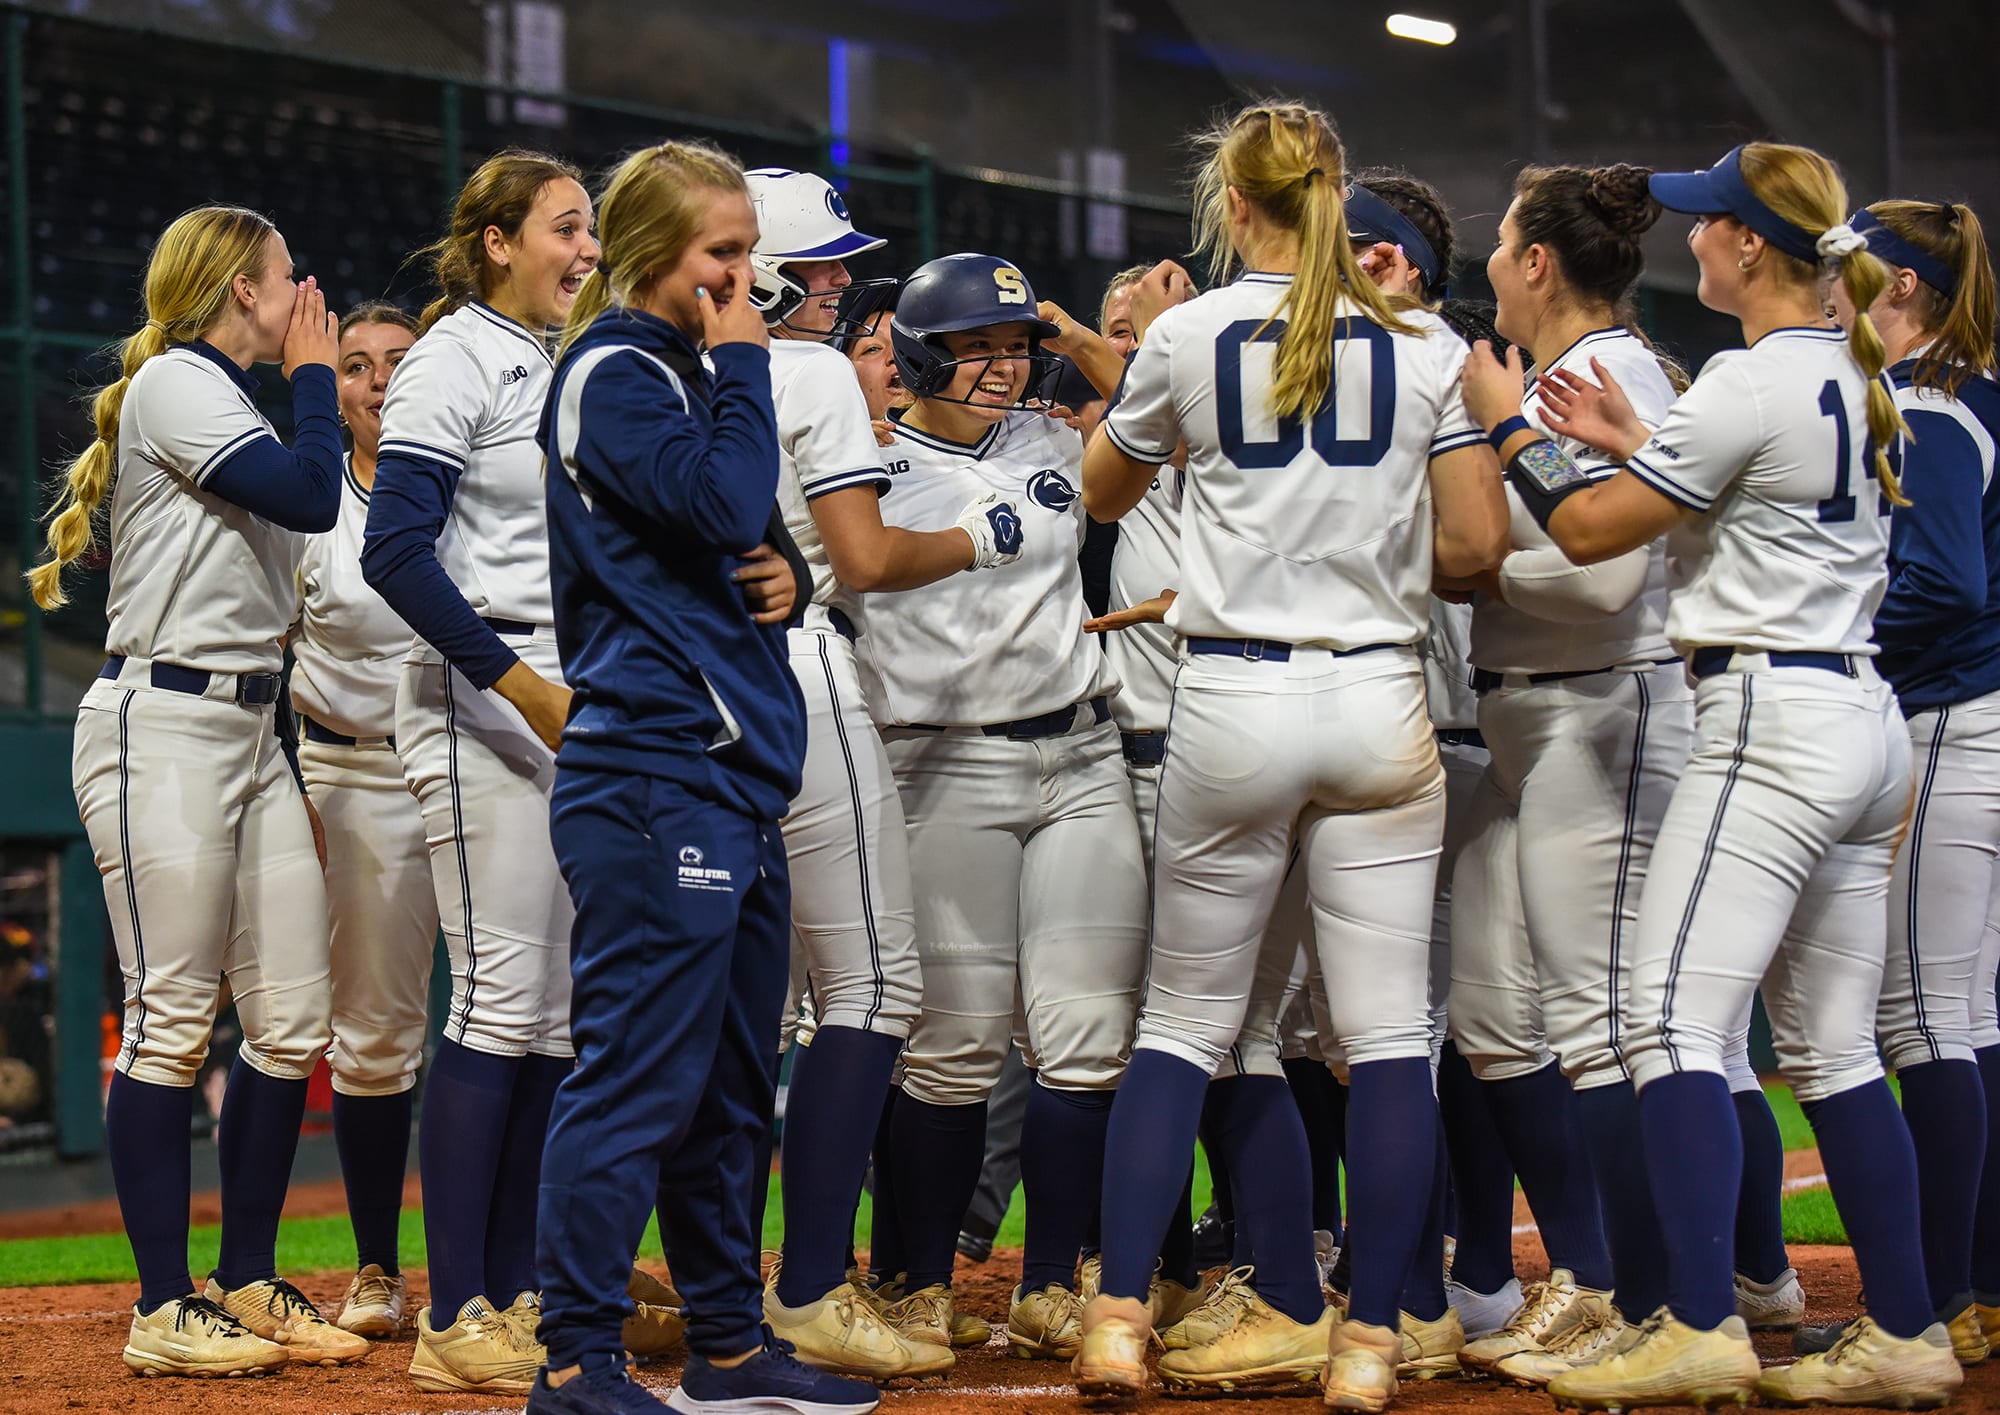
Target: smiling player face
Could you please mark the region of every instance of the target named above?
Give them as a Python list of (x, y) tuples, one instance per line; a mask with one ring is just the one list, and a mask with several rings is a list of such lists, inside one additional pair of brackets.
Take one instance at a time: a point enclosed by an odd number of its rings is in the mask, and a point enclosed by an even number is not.
[(695, 233), (678, 257), (655, 276), (642, 294), (641, 308), (668, 321), (698, 343), (704, 332), (696, 290), (705, 287), (718, 310), (749, 293), (754, 276), (749, 254), (757, 239), (758, 225), (750, 200), (741, 189), (711, 191)]
[(839, 293), (852, 284), (852, 278), (842, 260), (821, 260), (817, 261), (794, 261), (787, 264), (785, 272), (803, 284), (808, 292), (807, 298), (785, 318), (784, 325), (789, 332), (824, 335), (832, 329), (839, 304)]
[(341, 339), (338, 369), (338, 394), (340, 413), (352, 433), (357, 450), (373, 456), (380, 443), (381, 413), (390, 374), (408, 352), (414, 337), (408, 330), (390, 322), (366, 322), (352, 325)]
[(960, 361), (952, 380), (938, 397), (959, 402), (982, 422), (995, 422), (1019, 405), (1026, 390), (1030, 368), (1029, 326), (1024, 322), (1013, 322), (942, 335), (942, 341), (953, 359)]
[(884, 418), (890, 408), (905, 406), (911, 401), (902, 386), (894, 360), (891, 339), (892, 314), (885, 312), (876, 318), (870, 333), (854, 341), (848, 355), (867, 402), (871, 419)]
[(502, 264), (503, 277), (491, 298), (495, 307), (532, 329), (556, 327), (565, 321), (580, 284), (597, 262), (601, 251), (594, 235), (594, 219), (590, 199), (580, 184), (566, 176), (545, 183), (517, 236), (494, 241), (495, 228), (488, 228), (488, 259)]

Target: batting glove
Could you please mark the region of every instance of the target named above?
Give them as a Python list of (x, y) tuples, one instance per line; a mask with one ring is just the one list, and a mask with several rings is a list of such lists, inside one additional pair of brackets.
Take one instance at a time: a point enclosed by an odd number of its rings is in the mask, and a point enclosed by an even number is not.
[(971, 537), (974, 545), (974, 559), (969, 569), (978, 570), (1011, 563), (1021, 557), (1023, 541), (1023, 526), (1015, 505), (1000, 499), (999, 493), (988, 493), (965, 507), (954, 523)]

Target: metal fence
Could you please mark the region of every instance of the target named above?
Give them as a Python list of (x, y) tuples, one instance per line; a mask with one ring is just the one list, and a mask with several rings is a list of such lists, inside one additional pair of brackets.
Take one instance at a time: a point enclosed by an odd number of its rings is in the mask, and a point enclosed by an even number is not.
[[(426, 273), (408, 257), (437, 235), (463, 177), (488, 154), (511, 143), (559, 152), (595, 173), (627, 151), (673, 134), (711, 137), (752, 164), (816, 169), (845, 187), (862, 228), (890, 238), (888, 250), (857, 263), (858, 275), (907, 268), (946, 250), (987, 249), (1021, 264), (1043, 296), (1086, 309), (1125, 249), (1157, 256), (1185, 249), (1189, 235), (1184, 204), (1127, 193), (1089, 193), (1075, 184), (935, 162), (923, 151), (849, 162), (823, 131), (748, 127), (641, 103), (483, 82), (460, 73), (319, 56), (241, 38), (220, 40), (131, 23), (141, 6), (114, 23), (12, 5), (0, 10), (4, 30), (5, 324), (0, 326), (0, 385), (15, 424), (0, 453), (0, 505), (12, 511), (0, 556), (0, 724), (67, 720), (102, 655), (105, 578), (101, 555), (78, 576), (70, 608), (46, 617), (28, 599), (20, 573), (38, 558), (50, 470), (89, 441), (86, 396), (113, 373), (112, 346), (140, 322), (140, 283), (150, 242), (177, 212), (209, 200), (243, 204), (270, 214), (285, 233), (301, 272), (316, 274), (338, 308), (382, 295), (418, 302)], [(266, 410), (284, 431), (289, 407), (276, 396)]]

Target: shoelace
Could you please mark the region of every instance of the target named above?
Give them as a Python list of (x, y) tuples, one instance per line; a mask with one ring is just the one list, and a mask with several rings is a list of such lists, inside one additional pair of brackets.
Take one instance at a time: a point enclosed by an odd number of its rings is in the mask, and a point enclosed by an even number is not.
[(300, 1316), (311, 1322), (324, 1321), (314, 1306), (300, 1290), (282, 1278), (276, 1278), (270, 1282), (271, 1293), (267, 1300), (267, 1309), (285, 1323)]
[(1825, 1360), (1828, 1365), (1838, 1364), (1852, 1350), (1865, 1334), (1862, 1324), (1858, 1321), (1849, 1325), (1833, 1345), (1825, 1354)]
[(1506, 1325), (1506, 1330), (1539, 1341), (1544, 1332), (1560, 1317), (1566, 1305), (1562, 1300), (1564, 1293), (1550, 1283), (1544, 1281), (1531, 1284), (1524, 1295), (1523, 1304)]
[(176, 1331), (184, 1330), (191, 1320), (197, 1321), (221, 1335), (248, 1335), (248, 1328), (218, 1303), (201, 1296), (193, 1296), (180, 1300), (174, 1322)]
[(1257, 1297), (1250, 1284), (1255, 1267), (1245, 1266), (1233, 1270), (1224, 1276), (1211, 1295), (1189, 1318), (1199, 1315), (1225, 1326), (1243, 1317)]
[(1587, 1311), (1579, 1323), (1561, 1336), (1547, 1348), (1550, 1353), (1560, 1355), (1568, 1359), (1582, 1359), (1590, 1356), (1616, 1336), (1623, 1324), (1595, 1311)]
[(394, 1279), (385, 1274), (357, 1274), (353, 1282), (352, 1300), (358, 1303), (372, 1305), (387, 1305), (395, 1299)]

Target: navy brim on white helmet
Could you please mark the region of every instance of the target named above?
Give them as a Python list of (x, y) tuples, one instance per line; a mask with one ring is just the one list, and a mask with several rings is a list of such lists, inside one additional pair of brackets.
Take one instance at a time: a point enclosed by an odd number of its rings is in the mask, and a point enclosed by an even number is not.
[(806, 261), (843, 260), (885, 246), (886, 239), (855, 231), (843, 196), (819, 175), (782, 168), (759, 168), (745, 173), (746, 184), (759, 224), (759, 238), (750, 256), (755, 274), (750, 302), (771, 322), (781, 322), (808, 294), (806, 285), (784, 269), (789, 264)]

